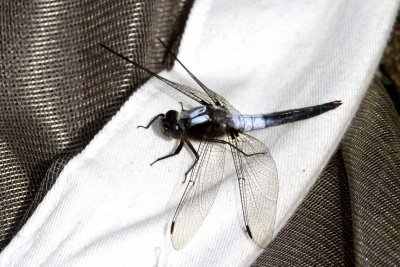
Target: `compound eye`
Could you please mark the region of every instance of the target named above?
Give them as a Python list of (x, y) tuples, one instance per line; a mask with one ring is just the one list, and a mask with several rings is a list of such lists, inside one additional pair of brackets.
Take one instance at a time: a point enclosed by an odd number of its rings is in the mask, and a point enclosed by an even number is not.
[(170, 134), (169, 124), (167, 120), (163, 119), (160, 121), (160, 125), (161, 131), (164, 135), (169, 136)]
[(163, 134), (168, 135), (169, 131), (168, 128), (164, 127), (161, 127), (161, 129), (163, 133)]

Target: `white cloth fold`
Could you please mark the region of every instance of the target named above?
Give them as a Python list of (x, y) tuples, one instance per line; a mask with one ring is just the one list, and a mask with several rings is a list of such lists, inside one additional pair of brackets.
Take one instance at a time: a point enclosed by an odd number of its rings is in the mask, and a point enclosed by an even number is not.
[[(319, 104), (340, 99), (344, 104), (337, 109), (308, 120), (254, 132), (254, 136), (263, 141), (270, 149), (278, 168), (280, 189), (278, 202), (275, 234), (282, 228), (302, 201), (335, 150), (352, 119), (376, 69), (395, 17), (399, 2), (391, 0), (290, 1), (260, 1), (196, 0), (190, 14), (178, 55), (187, 67), (208, 86), (223, 96), (242, 113), (265, 113)], [(195, 106), (194, 102), (152, 78), (139, 89), (81, 153), (70, 161), (31, 218), (0, 255), (0, 266), (248, 266), (262, 251), (252, 244), (244, 232), (234, 172), (229, 163), (219, 193), (212, 209), (193, 239), (179, 252), (171, 247), (169, 228), (172, 216), (184, 188), (181, 182), (184, 174), (193, 159), (189, 151), (184, 149), (178, 156), (162, 161), (150, 168), (149, 163), (173, 150), (178, 142), (165, 140), (153, 127), (149, 130), (137, 129), (137, 124), (145, 124), (156, 114), (172, 109), (180, 109), (179, 100), (187, 107)], [(172, 71), (159, 74), (172, 80), (197, 87), (190, 77), (176, 64)]]

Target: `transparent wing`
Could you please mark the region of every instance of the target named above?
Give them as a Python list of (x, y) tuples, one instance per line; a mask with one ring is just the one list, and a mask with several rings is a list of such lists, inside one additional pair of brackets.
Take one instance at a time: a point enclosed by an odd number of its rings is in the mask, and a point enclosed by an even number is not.
[(232, 106), (230, 105), (228, 101), (224, 99), (224, 98), (213, 91), (204, 86), (205, 90), (207, 90), (208, 94), (192, 88), (188, 86), (176, 83), (169, 80), (160, 76), (158, 78), (172, 87), (182, 93), (186, 95), (192, 99), (203, 105), (217, 105), (214, 103), (219, 103), (218, 106), (225, 107), (230, 113), (235, 114), (240, 114), (240, 112)]
[(172, 243), (175, 249), (179, 249), (183, 248), (196, 232), (207, 215), (215, 199), (218, 192), (223, 174), (225, 159), (225, 149), (223, 144), (206, 142), (202, 141), (199, 146), (198, 152), (200, 157), (198, 162), (191, 172), (189, 181), (175, 213), (171, 227)]
[(229, 142), (247, 154), (256, 154), (248, 157), (231, 146), (231, 150), (238, 179), (243, 216), (248, 234), (255, 244), (264, 249), (271, 240), (275, 222), (276, 209), (279, 187), (277, 169), (274, 161), (270, 153), (264, 143), (257, 139), (249, 135), (237, 132), (229, 135)]
[(235, 108), (224, 98), (210, 89), (208, 89), (210, 93), (220, 104), (220, 106), (225, 107), (231, 114), (236, 115), (240, 114), (240, 112)]
[[(227, 108), (231, 113), (236, 114), (240, 114), (237, 110), (230, 105), (224, 98), (216, 93), (210, 89), (197, 78), (178, 58), (175, 53), (172, 52), (164, 42), (160, 39), (158, 39), (162, 45), (166, 48), (167, 52), (178, 62), (194, 81), (202, 88), (205, 93), (205, 95), (207, 98), (212, 100), (213, 101), (208, 103), (211, 103), (217, 106), (221, 106)], [(203, 94), (203, 93), (197, 90), (195, 90), (199, 93)]]
[[(222, 106), (228, 109), (231, 113), (236, 114), (240, 113), (234, 108), (222, 97), (217, 94), (207, 87), (202, 83), (178, 60), (177, 60), (184, 68), (193, 79), (198, 83), (200, 87), (204, 89), (205, 93), (194, 89), (188, 86), (177, 83), (167, 79), (150, 70), (131, 59), (114, 50), (103, 44), (99, 44), (100, 46), (137, 67), (138, 68), (154, 76), (158, 79), (172, 87), (197, 102), (203, 105), (215, 105)], [(177, 59), (174, 53), (173, 56)]]
[(186, 95), (195, 101), (203, 105), (213, 105), (214, 103), (212, 99), (210, 97), (203, 93), (201, 93), (197, 90), (195, 90), (187, 86), (176, 83), (165, 78), (152, 71), (136, 62), (136, 61), (132, 60), (118, 52), (114, 50), (103, 44), (99, 44), (100, 46), (121, 58), (132, 64), (138, 68), (154, 76), (158, 79), (174, 88), (180, 92)]
[(169, 80), (163, 77), (157, 75), (156, 77), (160, 80), (164, 82), (180, 92), (184, 94), (195, 101), (203, 105), (213, 105), (213, 101), (209, 96), (204, 93), (185, 85), (180, 84)]

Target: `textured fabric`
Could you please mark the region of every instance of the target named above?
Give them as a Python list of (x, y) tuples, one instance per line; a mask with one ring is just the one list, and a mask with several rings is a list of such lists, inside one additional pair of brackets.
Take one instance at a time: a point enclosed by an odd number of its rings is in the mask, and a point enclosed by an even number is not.
[(400, 266), (400, 226), (399, 222), (400, 214), (400, 119), (394, 107), (386, 93), (374, 87), (364, 102), (342, 144), (343, 156), (346, 166), (351, 193), (353, 223), (355, 258), (357, 263), (361, 266)]
[(387, 90), (394, 103), (398, 113), (400, 114), (400, 16), (398, 16), (391, 35), (391, 38), (386, 48), (380, 69), (378, 74), (383, 84)]
[(398, 266), (400, 262), (400, 227), (398, 222), (400, 215), (400, 120), (387, 94), (379, 82), (375, 81), (371, 86), (359, 110), (343, 140), (340, 151), (333, 157), (304, 202), (282, 231), (253, 266), (351, 266), (355, 264), (359, 266)]
[(133, 91), (136, 86), (149, 77), (146, 73), (140, 72), (121, 61), (115, 61), (111, 65), (109, 58), (97, 44), (101, 42), (112, 44), (127, 55), (134, 56), (138, 61), (155, 70), (164, 69), (163, 60), (165, 51), (156, 41), (156, 37), (164, 37), (168, 44), (176, 47), (190, 8), (192, 1), (178, 0), (103, 1), (96, 3), (92, 1), (7, 1), (0, 1), (0, 172), (0, 248), (4, 247), (42, 198), (52, 183), (63, 166), (66, 158), (73, 156), (85, 146), (110, 118)]
[[(171, 263), (230, 265), (246, 264), (255, 257), (254, 248), (240, 229), (240, 220), (235, 220), (237, 214), (228, 203), (233, 203), (231, 186), (225, 183), (218, 203), (203, 226), (186, 251), (176, 252), (167, 250), (165, 229), (170, 216), (169, 205), (176, 206), (175, 201), (167, 201), (177, 183), (172, 182), (186, 169), (183, 164), (177, 168), (175, 162), (164, 163), (151, 170), (142, 163), (147, 162), (163, 151), (165, 142), (150, 132), (140, 132), (135, 129), (135, 123), (145, 121), (154, 113), (176, 104), (176, 98), (163, 91), (161, 86), (149, 82), (125, 104), (123, 108), (82, 153), (69, 163), (37, 211), (1, 256), (4, 263), (26, 263), (32, 260), (50, 265), (55, 263), (82, 264), (92, 263), (107, 264), (117, 259), (119, 263), (131, 263), (134, 258), (153, 263), (159, 254), (160, 260)], [(319, 12), (297, 13), (299, 3), (260, 8), (256, 4), (247, 8), (256, 13), (252, 20), (252, 25), (264, 25), (253, 21), (254, 17), (259, 18), (266, 12), (273, 17), (287, 9), (295, 13), (294, 21), (304, 23), (294, 30), (302, 29), (313, 19), (322, 18), (324, 22), (308, 30), (325, 33), (321, 39), (317, 38), (310, 42), (307, 36), (296, 36), (298, 43), (283, 50), (285, 54), (278, 54), (281, 48), (272, 51), (275, 56), (263, 63), (258, 60), (263, 54), (261, 39), (253, 38), (237, 40), (241, 36), (234, 33), (246, 18), (241, 6), (235, 6), (222, 16), (219, 12), (225, 12), (225, 3), (201, 1), (193, 11), (179, 54), (189, 66), (194, 65), (196, 73), (240, 108), (249, 111), (268, 107), (271, 111), (296, 104), (301, 106), (336, 95), (346, 103), (338, 113), (293, 126), (283, 127), (258, 136), (271, 147), (281, 173), (283, 202), (278, 220), (281, 228), (294, 211), (323, 167), (356, 110), (378, 61), (393, 18), (393, 2), (384, 2), (376, 6), (368, 6), (359, 1), (347, 1), (335, 8), (339, 17), (318, 16)], [(281, 29), (274, 31), (271, 26), (263, 28), (253, 27), (249, 33), (251, 37), (263, 38), (267, 33), (272, 33), (271, 43), (277, 40), (283, 44), (292, 44), (293, 40), (276, 38)], [(231, 22), (232, 31), (221, 36), (217, 21), (222, 17), (225, 22)], [(278, 57), (293, 58), (295, 53), (299, 61), (292, 64), (290, 72), (287, 65), (279, 65)], [(250, 53), (236, 59), (238, 64), (231, 57), (233, 49), (240, 51), (251, 51), (245, 48), (255, 48)], [(276, 69), (276, 73), (284, 73), (290, 84), (282, 84), (272, 69), (266, 69), (272, 64)], [(324, 11), (333, 9), (330, 5), (321, 4), (310, 10)], [(312, 132), (311, 142), (321, 147), (310, 146), (304, 134)], [(182, 79), (181, 71), (162, 74)], [(292, 187), (286, 184), (290, 173), (299, 180), (290, 180)], [(341, 59), (351, 57), (352, 61), (342, 66)], [(246, 84), (246, 94), (249, 102), (239, 95), (244, 89)], [(291, 37), (294, 32), (289, 31), (278, 37)], [(265, 92), (266, 81), (270, 81), (271, 91)], [(317, 91), (329, 84), (331, 91)], [(228, 75), (218, 75), (223, 66)], [(255, 60), (257, 71), (248, 63)], [(367, 43), (362, 49), (353, 44)], [(211, 51), (211, 58), (206, 58), (205, 51)], [(339, 18), (343, 25), (332, 23)], [(113, 64), (119, 60), (108, 57)], [(111, 257), (118, 251), (121, 257)], [(252, 93), (258, 98), (250, 100)], [(168, 170), (160, 174), (159, 168)], [(300, 159), (312, 162), (296, 162)], [(204, 39), (211, 43), (200, 43)], [(226, 65), (217, 66), (218, 61)], [(232, 90), (224, 91), (222, 86)], [(149, 114), (143, 114), (145, 107)], [(257, 57), (247, 57), (255, 53)], [(301, 150), (303, 157), (297, 156)], [(310, 56), (317, 56), (314, 61)], [(149, 195), (156, 197), (149, 200)], [(203, 38), (210, 35), (214, 38)], [(138, 155), (134, 151), (143, 153)]]

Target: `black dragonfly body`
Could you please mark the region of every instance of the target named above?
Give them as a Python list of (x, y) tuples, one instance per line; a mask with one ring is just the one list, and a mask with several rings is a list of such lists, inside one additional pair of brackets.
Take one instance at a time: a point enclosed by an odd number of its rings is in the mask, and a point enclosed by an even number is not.
[[(139, 127), (147, 128), (159, 118), (162, 132), (172, 138), (180, 140), (179, 144), (173, 153), (159, 158), (152, 163), (177, 155), (186, 144), (195, 156), (195, 160), (185, 174), (186, 189), (175, 212), (171, 226), (172, 244), (177, 249), (183, 248), (196, 232), (208, 213), (216, 197), (223, 175), (226, 146), (230, 148), (233, 159), (239, 187), (243, 218), (246, 232), (256, 245), (264, 249), (271, 240), (275, 223), (276, 205), (279, 191), (278, 174), (273, 158), (264, 143), (245, 133), (255, 130), (311, 118), (333, 109), (341, 105), (341, 101), (335, 101), (319, 105), (297, 109), (266, 114), (252, 115), (242, 115), (223, 98), (207, 87), (192, 74), (179, 60), (173, 53), (169, 52), (175, 59), (199, 85), (204, 92), (193, 89), (188, 86), (176, 83), (160, 76), (101, 43), (102, 47), (108, 50), (154, 76), (200, 104), (200, 106), (190, 110), (184, 110), (182, 105), (181, 112), (171, 110), (164, 114), (159, 114), (152, 119), (148, 125)], [(194, 139), (200, 141), (197, 151), (189, 140)], [(167, 48), (161, 40), (159, 41)]]

